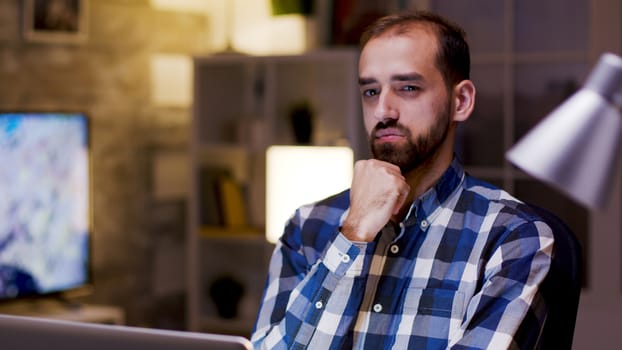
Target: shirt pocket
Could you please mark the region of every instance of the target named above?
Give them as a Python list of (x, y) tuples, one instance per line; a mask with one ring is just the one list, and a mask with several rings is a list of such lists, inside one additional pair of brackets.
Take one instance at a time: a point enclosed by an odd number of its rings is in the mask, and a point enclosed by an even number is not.
[(404, 301), (403, 314), (407, 320), (410, 320), (413, 332), (423, 336), (430, 336), (435, 338), (446, 339), (454, 331), (459, 328), (463, 317), (464, 303), (464, 294), (459, 291), (443, 289), (425, 289), (410, 287), (408, 290)]

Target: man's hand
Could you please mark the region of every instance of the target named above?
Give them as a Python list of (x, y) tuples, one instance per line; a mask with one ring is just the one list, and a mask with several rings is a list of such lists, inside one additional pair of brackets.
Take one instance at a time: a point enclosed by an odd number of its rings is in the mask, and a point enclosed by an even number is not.
[(372, 241), (380, 230), (386, 225), (393, 215), (397, 215), (407, 199), (410, 188), (400, 171), (399, 167), (390, 163), (374, 159), (356, 161), (350, 195), (350, 210), (342, 227), (342, 232), (350, 241), (368, 242)]

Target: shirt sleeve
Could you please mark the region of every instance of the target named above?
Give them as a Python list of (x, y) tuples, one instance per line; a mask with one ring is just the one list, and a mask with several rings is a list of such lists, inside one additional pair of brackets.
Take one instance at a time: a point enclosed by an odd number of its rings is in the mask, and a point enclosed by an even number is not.
[(522, 224), (505, 235), (501, 244), (494, 248), (490, 259), (486, 262), (481, 291), (475, 294), (468, 304), (464, 321), (459, 330), (450, 338), (449, 349), (531, 349), (535, 348), (543, 328), (547, 310), (547, 306), (540, 292), (541, 287), (549, 270), (554, 241), (550, 227), (542, 222), (537, 221)]
[[(277, 243), (271, 259), (264, 294), (251, 340), (256, 349), (283, 349), (300, 346), (306, 347), (322, 314), (326, 311), (328, 300), (337, 285), (344, 276), (353, 276), (361, 273), (364, 249), (351, 242), (335, 229), (335, 235), (317, 255), (314, 247), (303, 246), (300, 225), (300, 214), (298, 210), (294, 217), (288, 222), (284, 235)], [(346, 303), (348, 299), (342, 298), (339, 303)], [(332, 300), (330, 305), (335, 305), (336, 301)]]

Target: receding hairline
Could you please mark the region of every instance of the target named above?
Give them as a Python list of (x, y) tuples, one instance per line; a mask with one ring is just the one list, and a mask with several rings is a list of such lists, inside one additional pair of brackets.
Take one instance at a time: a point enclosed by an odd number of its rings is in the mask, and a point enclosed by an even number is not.
[[(438, 59), (439, 57), (441, 48), (439, 39), (440, 35), (434, 27), (434, 23), (414, 22), (404, 23), (388, 28), (377, 34), (369, 37), (360, 49), (361, 57), (368, 44), (376, 40), (396, 38), (405, 38), (408, 40), (421, 40), (421, 32), (428, 34), (432, 44), (433, 45), (428, 52), (430, 53), (433, 60), (434, 67), (442, 74)], [(417, 31), (421, 31), (418, 33), (414, 33)]]
[(420, 29), (428, 32), (434, 35), (438, 42), (440, 40), (441, 30), (439, 24), (430, 20), (423, 18), (414, 18), (398, 23), (394, 23), (379, 30), (376, 27), (375, 30), (366, 30), (361, 38), (360, 47), (361, 51), (366, 46), (368, 42), (374, 39), (387, 36), (403, 36), (416, 29)]
[(367, 37), (365, 41), (361, 43), (361, 52), (366, 47), (368, 43), (376, 39), (395, 37), (410, 37), (413, 39), (417, 39), (413, 34), (415, 31), (420, 30), (433, 36), (437, 55), (440, 48), (440, 35), (439, 30), (435, 24), (426, 22), (419, 21), (415, 22), (414, 21), (410, 23), (402, 23), (389, 28), (379, 33)]

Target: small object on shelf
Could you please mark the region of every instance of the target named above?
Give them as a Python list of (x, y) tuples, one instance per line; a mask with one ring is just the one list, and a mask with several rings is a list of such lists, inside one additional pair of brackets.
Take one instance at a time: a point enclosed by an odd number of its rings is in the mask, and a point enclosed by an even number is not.
[(245, 293), (245, 289), (243, 285), (231, 276), (225, 275), (221, 275), (211, 282), (209, 289), (209, 294), (213, 301), (219, 316), (226, 319), (235, 319), (238, 315), (238, 310), (241, 299)]
[(302, 102), (293, 105), (289, 113), (290, 120), (293, 130), (296, 143), (300, 145), (310, 145), (312, 140), (313, 128), (313, 112), (308, 102)]

